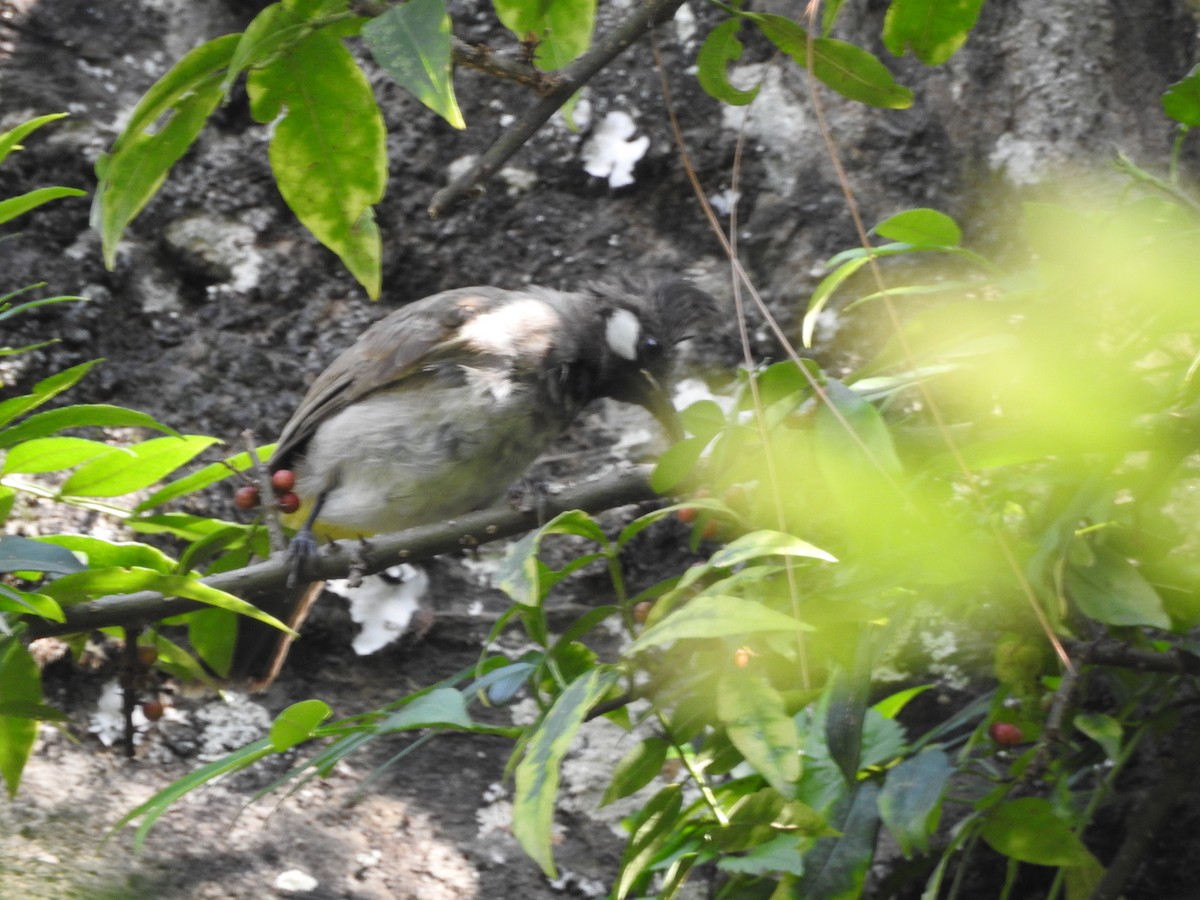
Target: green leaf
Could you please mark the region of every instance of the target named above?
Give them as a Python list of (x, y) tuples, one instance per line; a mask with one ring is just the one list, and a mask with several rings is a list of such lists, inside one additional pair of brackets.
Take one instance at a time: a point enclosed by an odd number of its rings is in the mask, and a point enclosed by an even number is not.
[(38, 543), (62, 548), (72, 554), (83, 554), (87, 560), (87, 568), (134, 567), (149, 569), (165, 574), (171, 574), (176, 568), (176, 561), (158, 548), (143, 543), (111, 541), (87, 535), (73, 535), (61, 534), (37, 538)]
[(939, 748), (927, 748), (888, 771), (878, 801), (880, 816), (906, 857), (911, 858), (914, 852), (925, 854), (929, 853), (929, 838), (936, 831), (940, 817), (942, 796), (954, 767), (946, 753)]
[(126, 594), (146, 590), (159, 592), (167, 596), (179, 596), (235, 612), (263, 622), (290, 634), (295, 633), (276, 618), (233, 595), (207, 585), (198, 580), (180, 575), (166, 575), (147, 569), (117, 567), (91, 570), (63, 576), (44, 586), (41, 591), (63, 604), (72, 604), (111, 594)]
[(1075, 715), (1073, 722), (1076, 728), (1084, 734), (1101, 745), (1109, 759), (1115, 761), (1119, 758), (1123, 733), (1123, 728), (1120, 722), (1111, 716), (1100, 713), (1080, 713)]
[(617, 676), (613, 671), (596, 668), (572, 682), (560, 695), (533, 730), (524, 748), (524, 754), (515, 771), (515, 793), (513, 805), (513, 832), (522, 847), (549, 877), (557, 877), (551, 847), (553, 817), (560, 777), (561, 763), (588, 711), (615, 683)]
[(697, 597), (643, 632), (627, 651), (631, 655), (647, 649), (685, 639), (721, 638), (758, 633), (775, 633), (794, 634), (799, 630), (811, 630), (811, 626), (801, 623), (789, 616), (771, 609), (754, 600), (718, 595), (706, 595)]
[[(134, 507), (135, 512), (141, 513), (180, 497), (197, 492), (241, 472), (251, 469), (254, 464), (248, 452), (244, 452), (209, 465), (165, 485)], [(256, 448), (256, 454), (263, 462), (269, 458), (276, 444), (270, 444)]]
[(28, 474), (51, 472), (74, 467), (85, 461), (116, 451), (113, 446), (96, 441), (73, 437), (51, 437), (27, 441), (15, 446), (7, 453), (2, 470), (3, 474), (19, 473)]
[(871, 708), (885, 719), (894, 719), (905, 706), (914, 698), (920, 694), (932, 688), (933, 684), (926, 684), (905, 689), (892, 694), (874, 704)]
[(961, 230), (952, 218), (936, 210), (928, 208), (917, 208), (904, 211), (888, 218), (878, 224), (873, 230), (876, 234), (893, 241), (904, 242), (917, 246), (933, 246), (956, 247), (961, 243)]
[(650, 486), (656, 493), (667, 494), (682, 484), (692, 474), (701, 455), (710, 442), (707, 438), (687, 437), (674, 443), (661, 454), (651, 475)]
[(467, 711), (465, 698), (461, 691), (450, 688), (435, 688), (404, 705), (377, 726), (379, 732), (391, 732), (431, 727), (443, 727), (470, 728), (473, 724)]
[(272, 723), (269, 733), (269, 739), (274, 750), (278, 752), (283, 752), (313, 737), (315, 729), (332, 714), (332, 708), (326, 703), (317, 699), (308, 699), (293, 704), (281, 711)]
[(4, 611), (19, 614), (31, 614), (57, 622), (65, 621), (65, 616), (60, 605), (51, 598), (43, 594), (22, 591), (4, 584), (0, 584), (0, 611)]
[(825, 385), (825, 395), (832, 407), (823, 404), (817, 411), (815, 427), (818, 466), (834, 492), (849, 498), (878, 490), (878, 478), (868, 478), (867, 474), (898, 475), (902, 469), (891, 432), (877, 409), (857, 392), (833, 378), (828, 378)]
[(742, 58), (744, 46), (737, 37), (742, 23), (740, 19), (735, 17), (722, 22), (713, 29), (700, 48), (697, 57), (697, 79), (703, 89), (714, 98), (731, 105), (745, 105), (751, 103), (759, 92), (761, 84), (745, 90), (734, 87), (728, 80), (728, 65)]
[(885, 16), (883, 38), (886, 48), (896, 56), (902, 56), (909, 48), (924, 65), (934, 66), (944, 63), (964, 44), (980, 13), (984, 0), (892, 0)]
[(0, 537), (0, 572), (36, 572), (51, 575), (63, 575), (85, 570), (86, 566), (68, 550), (45, 542), (13, 535)]
[(381, 242), (372, 207), (382, 199), (386, 184), (386, 129), (366, 77), (338, 38), (320, 30), (284, 50), (268, 64), (251, 72), (247, 83), (252, 113), (258, 122), (274, 124), (268, 157), (280, 191), (287, 205), (320, 242), (337, 254), (372, 299), (378, 297), (381, 286)]
[[(913, 95), (911, 90), (896, 84), (892, 75), (879, 59), (869, 52), (852, 44), (829, 38), (820, 37), (812, 40), (813, 75), (833, 90), (849, 99), (878, 107), (904, 109), (912, 105)], [(796, 22), (779, 15), (755, 13), (738, 13), (757, 25), (767, 39), (802, 67), (808, 67), (808, 33)]]
[(110, 269), (114, 268), (117, 245), (125, 229), (158, 190), (170, 169), (190, 147), (225, 94), (221, 84), (224, 71), (240, 39), (240, 35), (231, 34), (210, 41), (190, 51), (147, 91), (111, 150), (97, 161), (96, 170), (99, 181), (93, 204), (92, 224), (101, 234), (105, 264)]
[(596, 0), (540, 0), (536, 4), (524, 0), (494, 0), (493, 4), (500, 21), (522, 41), (531, 39), (537, 42), (534, 63), (544, 71), (554, 71), (565, 66), (583, 53), (590, 45), (594, 24)]
[(1159, 595), (1140, 572), (1124, 557), (1106, 547), (1096, 547), (1091, 566), (1074, 563), (1067, 565), (1064, 582), (1068, 595), (1084, 614), (1097, 621), (1111, 625), (1148, 626), (1167, 629), (1171, 624)]
[(1018, 861), (1047, 866), (1091, 866), (1097, 861), (1072, 831), (1068, 823), (1055, 815), (1052, 807), (1046, 800), (1035, 797), (1026, 797), (1006, 802), (988, 812), (980, 832), (982, 838), (997, 852)]
[(875, 780), (856, 783), (849, 803), (840, 817), (830, 819), (829, 825), (841, 832), (840, 836), (821, 839), (806, 855), (806, 873), (795, 893), (797, 897), (827, 898), (831, 900), (856, 900), (861, 897), (867, 873), (874, 858), (879, 822), (877, 800), (880, 789)]
[(564, 534), (587, 538), (607, 548), (608, 540), (603, 530), (591, 517), (582, 511), (572, 510), (560, 514), (539, 529), (527, 535), (510, 548), (495, 578), (495, 585), (517, 603), (530, 607), (538, 607), (551, 587), (568, 574), (598, 558), (594, 553), (578, 557), (559, 572), (552, 572), (538, 558), (541, 542), (549, 534)]
[[(0, 634), (0, 706), (7, 707), (26, 704), (36, 707), (41, 705), (43, 701), (40, 674), (36, 663), (23, 643), (12, 634)], [(24, 768), (32, 749), (37, 733), (37, 720), (24, 716), (0, 715), (0, 775), (4, 779), (10, 798), (16, 795)]]
[(94, 365), (98, 364), (101, 360), (93, 360), (58, 372), (38, 382), (30, 394), (13, 397), (0, 403), (0, 425), (6, 425), (15, 418), (44, 403), (73, 386), (86, 375)]
[(788, 714), (783, 697), (761, 676), (744, 670), (730, 669), (722, 673), (717, 685), (717, 716), (724, 725), (731, 741), (755, 770), (780, 794), (789, 799), (795, 797), (795, 783), (801, 775), (800, 741), (794, 718)]
[(677, 831), (679, 826), (679, 816), (682, 806), (682, 792), (680, 786), (676, 784), (665, 787), (655, 795), (636, 816), (632, 823), (630, 837), (623, 852), (617, 882), (613, 892), (616, 900), (624, 900), (653, 863), (671, 835)]
[(34, 190), (21, 195), (0, 201), (0, 224), (7, 222), (35, 208), (53, 200), (65, 197), (86, 196), (86, 192), (78, 189), (63, 187), (47, 187)]
[(175, 436), (181, 436), (173, 429), (160, 423), (148, 414), (106, 404), (82, 404), (37, 413), (28, 417), (19, 424), (0, 432), (0, 449), (11, 447), (22, 442), (54, 434), (64, 429), (78, 427), (139, 427), (152, 429)]
[(760, 530), (743, 535), (720, 549), (710, 559), (708, 565), (714, 568), (725, 568), (741, 565), (752, 560), (768, 556), (788, 556), (814, 558), (830, 562), (838, 562), (835, 557), (810, 543), (787, 533), (768, 530)]
[(811, 348), (818, 319), (834, 292), (849, 278), (870, 261), (870, 256), (862, 255), (842, 263), (829, 274), (818, 284), (811, 297), (802, 322), (802, 340), (805, 348)]
[(20, 142), (32, 132), (46, 124), (66, 117), (68, 113), (55, 113), (41, 116), (25, 122), (8, 131), (0, 134), (0, 163), (15, 149), (21, 149)]
[(220, 442), (217, 438), (198, 435), (155, 438), (127, 448), (119, 448), (112, 453), (97, 458), (77, 469), (63, 485), (60, 491), (63, 496), (108, 497), (124, 495), (147, 487), (188, 462), (209, 447)]
[(362, 32), (363, 39), (379, 65), (426, 106), (459, 130), (466, 126), (453, 91), (451, 23), (444, 0), (409, 0), (402, 5), (394, 6), (365, 25)]
[(643, 740), (623, 757), (617, 764), (612, 778), (600, 802), (600, 806), (604, 806), (614, 801), (630, 795), (644, 787), (660, 774), (671, 744), (664, 738), (655, 736)]
[(1172, 84), (1162, 96), (1162, 106), (1166, 115), (1178, 122), (1189, 127), (1200, 126), (1200, 65), (1197, 65), (1181, 80)]

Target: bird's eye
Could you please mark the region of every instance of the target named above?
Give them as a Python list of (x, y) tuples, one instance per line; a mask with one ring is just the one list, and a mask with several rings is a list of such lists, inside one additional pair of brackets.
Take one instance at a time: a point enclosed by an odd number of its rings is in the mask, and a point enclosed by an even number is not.
[(647, 336), (640, 341), (638, 356), (639, 360), (643, 362), (652, 362), (657, 360), (663, 356), (664, 348), (661, 342), (656, 338)]

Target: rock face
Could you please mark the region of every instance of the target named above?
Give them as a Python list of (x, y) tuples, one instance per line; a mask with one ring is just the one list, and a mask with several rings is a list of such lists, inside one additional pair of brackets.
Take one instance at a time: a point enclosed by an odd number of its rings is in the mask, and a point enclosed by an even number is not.
[[(674, 145), (650, 48), (644, 41), (622, 56), (586, 89), (575, 133), (556, 118), (517, 154), (484, 193), (432, 221), (425, 212), (433, 195), (535, 98), (522, 89), (465, 69), (455, 79), (469, 130), (456, 132), (366, 63), (389, 126), (390, 186), (376, 218), (385, 237), (384, 291), (380, 306), (369, 303), (338, 261), (300, 228), (277, 194), (266, 161), (267, 130), (251, 121), (243, 94), (224, 107), (125, 237), (114, 272), (104, 271), (84, 200), (62, 200), (20, 220), (21, 234), (0, 244), (1, 293), (41, 280), (55, 293), (88, 295), (90, 304), (52, 306), (21, 320), (7, 344), (60, 337), (61, 343), (18, 359), (5, 378), (33, 377), (97, 356), (108, 360), (70, 394), (76, 402), (109, 401), (145, 410), (178, 429), (235, 439), (249, 425), (271, 440), (313, 376), (369, 322), (402, 303), (445, 289), (471, 284), (572, 286), (613, 272), (683, 272), (728, 301), (728, 264), (697, 203)], [(842, 37), (875, 50), (917, 98), (906, 112), (865, 108), (821, 90), (819, 101), (866, 224), (912, 206), (938, 207), (966, 224), (968, 242), (1002, 256), (1017, 201), (1068, 185), (1077, 169), (1103, 165), (1118, 148), (1149, 168), (1163, 165), (1173, 136), (1158, 97), (1197, 61), (1196, 27), (1190, 3), (992, 0), (965, 48), (940, 69), (891, 58), (877, 44), (884, 3), (859, 0), (845, 4)], [(764, 83), (759, 100), (750, 110), (726, 108), (703, 93), (687, 70), (715, 15), (693, 0), (659, 32), (666, 73), (696, 174), (727, 228), (736, 196), (738, 250), (753, 280), (784, 323), (796, 323), (825, 258), (857, 240), (818, 122), (804, 73), (753, 41), (731, 77), (735, 84)], [(154, 79), (198, 41), (243, 28), (261, 5), (245, 0), (0, 0), (0, 129), (48, 112), (69, 111), (71, 118), (41, 130), (0, 169), (0, 198), (52, 183), (94, 189), (93, 165)], [(345, 842), (345, 866), (326, 865), (316, 874), (323, 888), (343, 876), (364, 892), (338, 885), (310, 896), (549, 896), (539, 876), (506, 839), (482, 839), (471, 808), (482, 791), (463, 797), (451, 790), (463, 770), (478, 789), (499, 778), (506, 749), (454, 739), (452, 753), (425, 755), (416, 789), (400, 775), (381, 786), (406, 798), (359, 820), (330, 812), (310, 823), (312, 843), (336, 829), (365, 828), (363, 840)], [(246, 795), (232, 790), (227, 810), (208, 808), (211, 830), (198, 848), (184, 826), (172, 832), (188, 854), (154, 860), (145, 884), (171, 887), (170, 896), (253, 896), (296, 861), (285, 851), (256, 871), (246, 853), (232, 861), (219, 888), (206, 879), (223, 839), (220, 816), (235, 811)], [(439, 871), (417, 871), (387, 862), (401, 831), (392, 820), (448, 838), (469, 851)], [(562, 847), (583, 885), (612, 871), (617, 861), (606, 825), (594, 837), (568, 834)], [(457, 35), (512, 50), (487, 2), (451, 3)], [(725, 328), (697, 342), (692, 360), (719, 367), (740, 359), (730, 314)], [(633, 183), (594, 163), (596, 131), (616, 122)], [(404, 670), (425, 678), (419, 654), (442, 655), (437, 671), (474, 659), (470, 645), (435, 641), (410, 650)], [(93, 778), (95, 763), (67, 760), (73, 749), (57, 744), (38, 764)], [(267, 699), (276, 707), (323, 690), (317, 678), (293, 680)], [(339, 692), (364, 704), (387, 697), (363, 695), (332, 662)], [(55, 777), (32, 775), (24, 803), (53, 788)], [(138, 801), (125, 789), (112, 793), (118, 814)], [(404, 810), (409, 802), (445, 818), (440, 824)], [(432, 802), (419, 782), (450, 781)], [(735, 186), (733, 167), (739, 136), (745, 142)], [(377, 663), (364, 678), (397, 677)], [(777, 353), (768, 336), (757, 337), (762, 355)], [(602, 13), (602, 31), (624, 10)], [(1183, 163), (1197, 171), (1195, 151)]]

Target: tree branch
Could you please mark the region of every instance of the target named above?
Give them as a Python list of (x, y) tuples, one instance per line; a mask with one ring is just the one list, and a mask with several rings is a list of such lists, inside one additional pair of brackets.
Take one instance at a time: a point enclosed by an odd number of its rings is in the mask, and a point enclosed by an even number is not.
[(684, 0), (648, 0), (617, 28), (595, 43), (589, 50), (558, 73), (559, 83), (515, 122), (476, 162), (465, 174), (434, 194), (429, 210), (430, 217), (438, 218), (481, 183), (491, 178), (516, 151), (527, 142), (548, 119), (576, 92), (590, 79), (647, 32), (649, 28), (673, 14)]
[[(591, 513), (658, 498), (649, 485), (648, 466), (573, 487), (547, 499), (537, 509), (523, 510), (501, 507), (475, 512), (444, 523), (375, 536), (369, 542), (339, 541), (323, 547), (307, 573), (315, 580), (344, 577), (354, 568), (370, 574), (404, 562), (410, 562), (504, 538), (534, 529), (545, 519), (575, 508)], [(31, 620), (25, 634), (31, 639), (108, 627), (144, 624), (208, 607), (198, 601), (166, 596), (152, 590), (106, 597), (64, 608), (65, 621)], [(241, 597), (284, 589), (292, 566), (284, 553), (276, 553), (264, 562), (201, 579), (202, 583)]]

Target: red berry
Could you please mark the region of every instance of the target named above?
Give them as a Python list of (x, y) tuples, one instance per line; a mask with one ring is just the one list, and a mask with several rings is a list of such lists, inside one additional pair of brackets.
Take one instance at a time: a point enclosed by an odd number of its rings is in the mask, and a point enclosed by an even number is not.
[(137, 654), (139, 663), (144, 667), (152, 666), (157, 660), (158, 656), (158, 652), (156, 647), (149, 645), (142, 645), (137, 648)]
[(274, 472), (271, 477), (272, 486), (277, 494), (282, 494), (293, 491), (296, 483), (296, 477), (294, 472), (289, 469), (281, 469)]
[(286, 514), (294, 513), (301, 507), (301, 499), (294, 492), (286, 492), (278, 497), (278, 506), (280, 511)]
[(247, 484), (242, 486), (235, 492), (234, 499), (234, 505), (239, 509), (248, 510), (258, 507), (260, 500), (260, 495), (258, 487), (254, 485)]
[(995, 722), (989, 728), (989, 736), (999, 745), (1009, 747), (1019, 745), (1024, 741), (1024, 735), (1022, 730), (1017, 724), (1006, 722)]
[(162, 718), (165, 712), (165, 707), (161, 700), (154, 699), (142, 703), (142, 712), (149, 721), (157, 721)]
[(686, 525), (692, 524), (696, 519), (698, 512), (696, 508), (690, 507), (682, 507), (675, 513), (680, 522)]
[(647, 620), (654, 605), (649, 601), (641, 601), (633, 606), (633, 617), (636, 622), (643, 625)]

